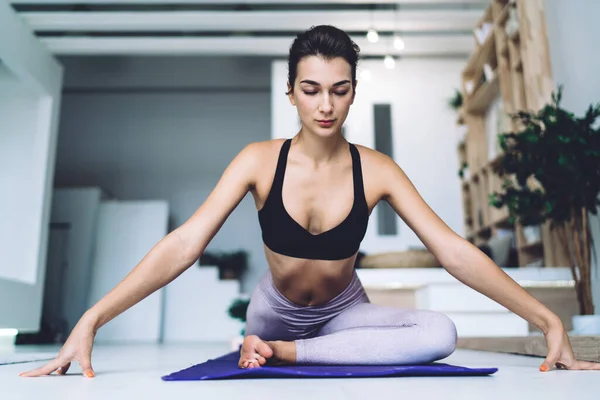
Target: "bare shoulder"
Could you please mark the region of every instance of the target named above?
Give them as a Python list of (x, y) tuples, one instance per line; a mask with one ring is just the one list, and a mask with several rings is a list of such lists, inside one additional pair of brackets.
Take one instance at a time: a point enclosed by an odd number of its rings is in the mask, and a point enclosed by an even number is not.
[(385, 154), (365, 146), (359, 145), (355, 145), (359, 151), (364, 178), (372, 188), (381, 193), (381, 197), (385, 197), (389, 194), (388, 187), (392, 182), (398, 183), (398, 179), (402, 180), (405, 175), (401, 168), (392, 158)]
[(240, 168), (250, 174), (252, 183), (255, 184), (265, 172), (273, 169), (277, 162), (277, 158), (282, 145), (285, 139), (270, 139), (272, 140), (258, 141), (249, 143), (241, 150), (232, 163), (236, 163), (239, 164)]
[(269, 163), (273, 157), (277, 157), (285, 139), (271, 139), (271, 140), (252, 142), (246, 145), (242, 150), (239, 155), (241, 157), (246, 161), (251, 163), (256, 166), (260, 167), (265, 165), (265, 163)]
[(368, 168), (389, 168), (398, 167), (398, 165), (388, 156), (378, 151), (368, 147), (361, 145), (355, 144), (359, 152), (361, 159), (361, 164)]
[(252, 142), (246, 145), (242, 150), (240, 154), (252, 160), (259, 161), (266, 156), (270, 155), (272, 153), (278, 153), (285, 139), (273, 139), (269, 140)]

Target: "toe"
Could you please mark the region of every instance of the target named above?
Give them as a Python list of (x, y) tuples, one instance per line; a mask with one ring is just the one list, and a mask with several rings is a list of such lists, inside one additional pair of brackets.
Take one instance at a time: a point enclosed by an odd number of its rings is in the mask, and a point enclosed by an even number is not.
[(273, 356), (273, 350), (266, 342), (262, 341), (256, 345), (256, 349), (259, 355), (263, 357), (264, 358), (269, 358)]

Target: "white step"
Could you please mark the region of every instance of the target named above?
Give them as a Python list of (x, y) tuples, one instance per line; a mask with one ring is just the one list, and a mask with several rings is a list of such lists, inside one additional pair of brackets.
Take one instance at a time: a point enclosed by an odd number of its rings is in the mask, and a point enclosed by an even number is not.
[(509, 312), (506, 308), (482, 294), (459, 282), (457, 283), (434, 283), (423, 286), (416, 291), (416, 307), (419, 309), (424, 309), (442, 312), (501, 312), (499, 311)]
[(521, 336), (528, 336), (529, 332), (528, 323), (516, 314), (504, 312), (486, 312), (488, 313), (476, 312), (469, 313), (463, 312), (444, 313), (455, 323), (457, 331), (459, 337), (498, 337)]
[[(437, 283), (456, 283), (464, 285), (442, 268), (359, 268), (357, 273), (364, 287), (383, 288), (406, 287), (413, 287), (426, 284)], [(530, 267), (526, 268), (503, 268), (503, 271), (513, 279), (522, 283), (532, 281), (568, 281), (572, 279), (571, 272), (568, 267), (545, 268), (543, 267)]]
[(232, 319), (228, 314), (228, 310), (233, 301), (240, 296), (240, 286), (237, 280), (218, 280), (218, 267), (202, 266), (195, 264), (167, 286), (165, 295), (164, 316), (163, 342), (189, 342), (210, 341), (229, 342), (231, 338), (239, 335), (243, 325), (241, 321)]

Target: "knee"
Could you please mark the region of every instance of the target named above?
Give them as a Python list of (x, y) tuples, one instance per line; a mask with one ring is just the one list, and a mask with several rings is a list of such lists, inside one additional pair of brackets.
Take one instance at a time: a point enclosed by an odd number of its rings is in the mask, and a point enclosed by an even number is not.
[(436, 348), (436, 358), (439, 359), (445, 358), (452, 354), (456, 350), (457, 340), (457, 330), (454, 322), (447, 315), (440, 313), (435, 313), (433, 319), (431, 328), (435, 334), (435, 338), (432, 338)]

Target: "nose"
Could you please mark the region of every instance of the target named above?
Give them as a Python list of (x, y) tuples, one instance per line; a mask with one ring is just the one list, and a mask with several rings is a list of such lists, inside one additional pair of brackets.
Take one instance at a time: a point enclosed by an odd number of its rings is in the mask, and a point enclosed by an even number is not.
[(331, 112), (333, 108), (333, 106), (331, 102), (331, 98), (329, 94), (325, 94), (320, 104), (319, 109), (322, 113), (326, 114)]

